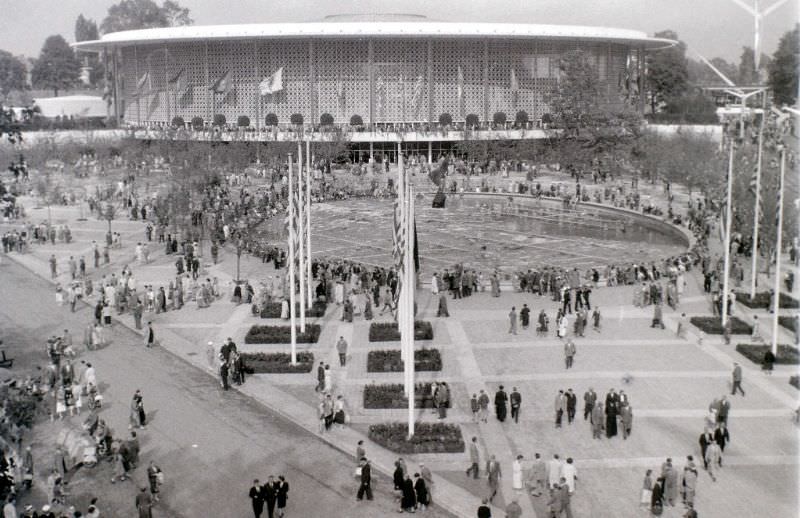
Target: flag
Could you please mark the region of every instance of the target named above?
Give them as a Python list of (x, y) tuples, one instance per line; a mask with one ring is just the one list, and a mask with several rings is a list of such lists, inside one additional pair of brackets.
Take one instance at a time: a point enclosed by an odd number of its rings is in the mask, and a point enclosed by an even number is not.
[(150, 91), (150, 76), (149, 72), (145, 72), (139, 79), (137, 82), (136, 91), (136, 95), (144, 95)]
[(726, 233), (725, 228), (727, 219), (726, 218), (726, 204), (723, 203), (720, 211), (719, 234), (720, 240), (723, 244), (725, 241), (725, 237)]
[(344, 115), (346, 112), (346, 93), (343, 80), (337, 83), (337, 99), (339, 107), (339, 111)]
[(517, 94), (519, 91), (519, 86), (518, 81), (516, 77), (515, 71), (512, 67), (510, 74), (510, 89), (512, 93), (513, 94)]
[(418, 116), (421, 108), (421, 103), (424, 84), (424, 78), (420, 74), (415, 82), (414, 88), (413, 99), (415, 110), (415, 114)]
[(215, 81), (209, 88), (213, 93), (218, 94), (227, 94), (231, 92), (233, 88), (233, 81), (230, 69), (225, 74)]
[(782, 174), (778, 174), (778, 186), (776, 194), (775, 217), (775, 225), (778, 231), (780, 231), (780, 222), (782, 206), (782, 201), (783, 181)]
[(153, 116), (152, 115), (160, 105), (160, 92), (155, 92), (150, 101), (148, 108), (149, 116)]
[(384, 82), (383, 77), (379, 76), (376, 80), (374, 93), (376, 102), (376, 111), (379, 117), (382, 112), (383, 110), (383, 104), (382, 99), (384, 88)]
[(181, 68), (168, 82), (175, 85), (175, 90), (177, 94), (183, 96), (187, 92), (188, 88), (188, 77), (185, 68)]
[(413, 258), (414, 262), (415, 272), (419, 272), (420, 264), (418, 249), (418, 241), (417, 234), (416, 219), (414, 215), (413, 226), (413, 230), (414, 234), (413, 239)]
[(464, 94), (464, 79), (463, 70), (459, 64), (457, 71), (457, 97), (460, 104), (463, 100)]
[(271, 75), (263, 79), (259, 85), (259, 91), (261, 96), (271, 95), (284, 89), (283, 82), (283, 75), (284, 67), (281, 67)]
[(750, 181), (749, 187), (749, 191), (755, 196), (757, 192), (758, 184), (758, 173), (757, 168), (755, 168)]
[[(394, 204), (393, 221), (393, 251), (394, 269), (397, 275), (397, 286), (394, 295), (394, 304), (396, 308), (402, 290), (403, 272), (403, 267), (405, 259), (407, 219), (405, 207), (406, 181), (404, 168), (400, 164), (398, 177), (397, 194)], [(401, 157), (398, 161), (402, 161)]]

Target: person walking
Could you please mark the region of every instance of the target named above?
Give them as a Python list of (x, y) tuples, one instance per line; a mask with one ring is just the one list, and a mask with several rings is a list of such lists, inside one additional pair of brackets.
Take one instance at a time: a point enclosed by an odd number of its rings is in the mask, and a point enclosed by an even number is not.
[[(728, 442), (730, 442), (730, 437), (729, 432), (725, 423), (720, 422), (717, 428), (714, 433), (714, 441), (719, 445), (721, 453), (724, 452), (725, 447)], [(721, 458), (720, 460), (720, 467), (721, 465)]]
[(336, 344), (336, 347), (340, 362), (340, 366), (344, 367), (346, 365), (346, 361), (348, 345), (347, 341), (341, 335)]
[(149, 348), (153, 347), (155, 343), (155, 337), (154, 330), (152, 325), (152, 321), (148, 321), (147, 326), (145, 333), (145, 346)]
[(697, 471), (694, 467), (694, 463), (690, 461), (691, 463), (684, 467), (682, 484), (683, 494), (683, 501), (684, 505), (691, 506), (694, 504), (694, 498), (695, 498), (698, 475)]
[(565, 362), (566, 369), (570, 369), (573, 365), (574, 357), (576, 353), (576, 348), (574, 342), (570, 339), (568, 339), (564, 346), (564, 350)]
[(518, 391), (517, 387), (513, 387), (510, 397), (511, 413), (511, 417), (515, 423), (519, 423), (519, 416), (521, 404), (521, 395)]
[(151, 460), (147, 470), (147, 476), (152, 497), (155, 502), (159, 502), (159, 488), (162, 483), (163, 485), (163, 471)]
[(287, 505), (289, 486), (283, 475), (280, 475), (277, 482), (275, 484), (276, 495), (275, 508), (275, 514), (278, 518), (282, 518), (285, 514), (285, 509)]
[(474, 393), (470, 400), (470, 408), (472, 416), (472, 422), (476, 423), (480, 420), (479, 414), (480, 416), (480, 406), (477, 394)]
[(528, 329), (530, 321), (530, 310), (526, 304), (522, 304), (524, 305), (520, 311), (520, 320), (523, 331), (524, 330)]
[(597, 395), (594, 390), (590, 387), (587, 392), (585, 392), (583, 396), (584, 404), (584, 411), (583, 413), (585, 421), (591, 418), (591, 414), (597, 400)]
[(517, 313), (515, 307), (512, 307), (510, 312), (508, 316), (509, 318), (509, 334), (517, 335)]
[(430, 503), (430, 498), (427, 484), (425, 479), (418, 473), (414, 473), (414, 482), (413, 487), (415, 494), (417, 504), (419, 509), (424, 511)]
[(469, 445), (470, 467), (466, 470), (466, 474), (469, 478), (471, 472), (474, 479), (478, 479), (479, 475), (479, 469), (480, 457), (478, 448), (477, 443), (477, 437), (473, 436)]
[(565, 395), (563, 390), (559, 390), (554, 402), (555, 422), (555, 427), (560, 428), (562, 423), (562, 419), (567, 407), (566, 395)]
[(484, 498), (481, 503), (477, 510), (477, 518), (492, 518), (491, 509), (488, 504), (489, 504), (488, 499)]
[(369, 462), (366, 457), (362, 457), (360, 463), (361, 471), (359, 488), (357, 494), (357, 498), (360, 502), (365, 496), (367, 500), (373, 500), (373, 495), (371, 485), (371, 468)]
[(507, 406), (508, 396), (504, 389), (503, 385), (499, 385), (499, 389), (496, 393), (494, 402), (495, 406), (496, 414), (497, 419), (501, 422), (505, 421), (507, 413)]
[(264, 506), (263, 491), (258, 479), (255, 479), (252, 486), (249, 491), (249, 498), (251, 499), (251, 503), (255, 518), (260, 518), (263, 512)]
[(147, 491), (147, 486), (142, 485), (140, 488), (140, 492), (136, 495), (135, 504), (139, 518), (152, 518), (152, 510), (153, 500), (151, 496)]
[(486, 467), (487, 477), (487, 481), (489, 488), (489, 494), (488, 501), (492, 502), (498, 491), (499, 487), (499, 482), (502, 477), (500, 465), (495, 456), (491, 455)]
[(732, 373), (732, 386), (731, 395), (736, 395), (736, 391), (739, 390), (742, 396), (745, 396), (745, 393), (741, 386), (742, 380), (742, 371), (741, 367), (738, 362), (734, 362), (734, 367)]
[(718, 444), (714, 440), (706, 447), (705, 457), (706, 467), (713, 481), (716, 482), (716, 477), (714, 472), (719, 465), (721, 468), (722, 457), (722, 453)]
[(523, 470), (522, 465), (523, 455), (518, 455), (512, 463), (512, 488), (516, 491), (522, 491), (523, 487)]
[(479, 394), (478, 401), (479, 407), (480, 405), (479, 417), (482, 422), (487, 423), (488, 421), (489, 410), (488, 408), (490, 400), (488, 394), (487, 395), (483, 389), (481, 389)]
[(576, 413), (577, 397), (570, 387), (565, 394), (566, 402), (566, 411), (568, 419), (568, 423), (572, 424)]

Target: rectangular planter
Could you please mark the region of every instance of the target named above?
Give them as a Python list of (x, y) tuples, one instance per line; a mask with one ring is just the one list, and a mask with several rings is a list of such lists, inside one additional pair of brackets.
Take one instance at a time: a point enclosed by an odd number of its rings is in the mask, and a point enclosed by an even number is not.
[[(367, 372), (401, 372), (405, 369), (401, 357), (400, 350), (392, 350), (385, 350), (369, 351), (367, 359)], [(420, 349), (415, 351), (414, 355), (415, 359), (415, 371), (442, 371), (442, 365), (441, 355), (438, 349)]]
[[(291, 326), (265, 326), (253, 325), (245, 337), (245, 343), (250, 344), (286, 344), (291, 343)], [(317, 324), (306, 324), (306, 333), (301, 333), (297, 325), (296, 343), (317, 343), (322, 328)]]
[[(369, 342), (395, 341), (399, 341), (401, 337), (396, 323), (375, 322), (370, 325), (369, 338)], [(433, 331), (431, 323), (427, 321), (415, 321), (414, 328), (415, 340), (433, 340)]]

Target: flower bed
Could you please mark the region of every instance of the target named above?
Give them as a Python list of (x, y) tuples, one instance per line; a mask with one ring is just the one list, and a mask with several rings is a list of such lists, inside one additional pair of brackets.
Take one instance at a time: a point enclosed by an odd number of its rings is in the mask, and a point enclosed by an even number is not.
[(800, 390), (800, 376), (796, 375), (794, 375), (790, 377), (789, 381), (790, 385), (791, 385)]
[(374, 442), (394, 452), (405, 454), (440, 453), (461, 453), (465, 451), (465, 443), (459, 426), (451, 424), (437, 423), (416, 423), (414, 437), (408, 438), (408, 425), (404, 423), (387, 423), (371, 425), (367, 436)]
[(793, 332), (796, 332), (796, 321), (795, 317), (785, 316), (779, 316), (778, 319), (779, 325)]
[[(385, 350), (369, 351), (367, 359), (367, 372), (403, 372), (404, 366), (401, 357), (400, 350)], [(414, 352), (415, 371), (442, 371), (442, 366), (441, 355), (439, 349), (421, 349)]]
[[(403, 384), (371, 384), (364, 387), (364, 409), (403, 409), (408, 408), (408, 401), (404, 393)], [(433, 408), (433, 402), (430, 396), (431, 390), (431, 383), (419, 383), (415, 385), (415, 408)], [(451, 405), (448, 402), (448, 409)]]
[[(273, 302), (265, 305), (260, 314), (260, 318), (281, 318), (282, 304), (279, 302)], [(311, 308), (306, 310), (306, 316), (314, 318), (323, 317), (326, 311), (327, 303), (323, 301), (318, 300), (313, 303)], [(296, 315), (299, 315), (300, 309), (299, 302), (296, 305)]]
[[(720, 335), (723, 334), (723, 329), (720, 318), (715, 316), (711, 316), (709, 317), (691, 317), (689, 322), (708, 334)], [(731, 322), (731, 334), (745, 334), (750, 335), (752, 332), (752, 327), (736, 317), (729, 317)]]
[[(771, 345), (745, 343), (741, 343), (736, 346), (736, 350), (751, 361), (759, 365), (763, 362), (764, 354), (771, 349)], [(800, 365), (800, 353), (797, 348), (779, 343), (775, 360), (775, 364)]]
[(291, 364), (291, 355), (288, 353), (242, 353), (241, 355), (244, 361), (246, 371), (251, 374), (270, 373), (307, 373), (312, 370), (314, 362), (314, 357), (313, 353), (307, 352), (298, 352), (296, 356), (297, 362), (296, 366)]
[[(284, 344), (291, 343), (291, 326), (266, 326), (254, 325), (250, 329), (245, 337), (245, 343), (250, 344)], [(301, 333), (298, 328), (296, 338), (296, 343), (317, 343), (321, 330), (319, 324), (306, 324), (306, 333)]]
[[(771, 296), (770, 292), (757, 292), (754, 298), (751, 299), (749, 293), (741, 292), (736, 292), (736, 300), (749, 308), (760, 308), (767, 309), (771, 308)], [(780, 298), (779, 302), (780, 308), (792, 308), (792, 309), (800, 307), (800, 302), (784, 293), (780, 293)]]
[[(398, 328), (397, 323), (376, 323), (370, 324), (369, 337), (369, 342), (395, 341), (399, 341), (401, 337)], [(431, 323), (427, 321), (415, 321), (414, 325), (415, 333), (415, 340), (433, 340), (433, 331)]]

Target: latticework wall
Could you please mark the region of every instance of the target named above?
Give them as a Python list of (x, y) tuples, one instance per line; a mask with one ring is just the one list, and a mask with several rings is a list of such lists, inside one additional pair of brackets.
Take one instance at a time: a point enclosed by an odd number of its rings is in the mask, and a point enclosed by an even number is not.
[[(210, 122), (215, 114), (223, 114), (229, 123), (235, 123), (239, 115), (248, 115), (253, 126), (263, 124), (266, 114), (275, 113), (280, 123), (288, 123), (292, 114), (299, 112), (307, 123), (317, 123), (321, 113), (331, 113), (336, 123), (347, 123), (352, 115), (360, 115), (364, 122), (407, 122), (435, 120), (443, 113), (449, 113), (456, 122), (471, 114), (491, 119), (495, 112), (503, 112), (513, 121), (516, 111), (525, 110), (533, 121), (548, 112), (546, 97), (558, 81), (560, 55), (578, 48), (588, 53), (599, 74), (600, 105), (618, 106), (624, 101), (626, 78), (635, 78), (634, 71), (626, 72), (628, 47), (620, 44), (508, 40), (504, 41), (432, 40), (428, 54), (429, 40), (374, 40), (371, 66), (373, 82), (370, 89), (369, 40), (249, 40), (225, 42), (172, 43), (168, 45), (139, 45), (122, 49), (120, 87), (125, 103), (124, 118), (131, 122), (166, 122), (178, 114), (188, 121), (196, 115)], [(261, 97), (258, 83), (283, 67), (283, 91)], [(209, 87), (230, 71), (233, 87), (229, 93), (213, 93)], [(179, 92), (175, 78), (182, 70), (186, 75), (185, 90)], [(463, 77), (463, 92), (459, 98), (459, 68)], [(146, 84), (140, 92), (137, 85), (146, 72)], [(512, 91), (512, 68), (518, 88)]]

